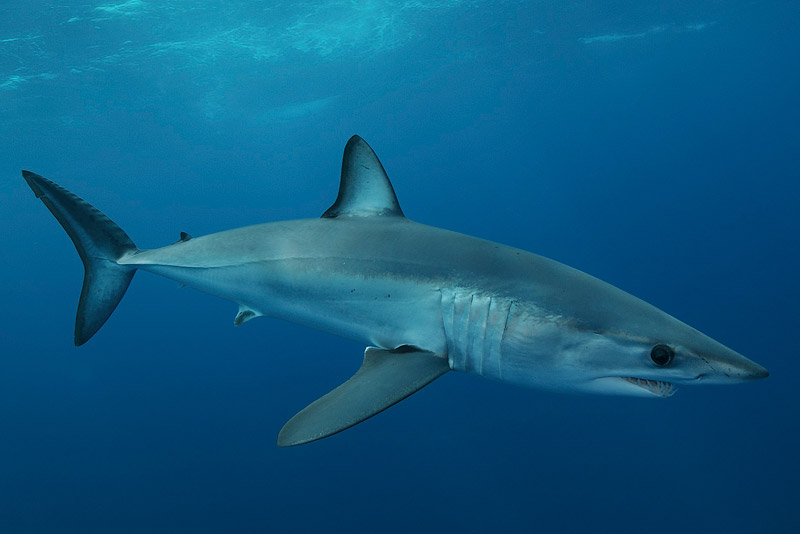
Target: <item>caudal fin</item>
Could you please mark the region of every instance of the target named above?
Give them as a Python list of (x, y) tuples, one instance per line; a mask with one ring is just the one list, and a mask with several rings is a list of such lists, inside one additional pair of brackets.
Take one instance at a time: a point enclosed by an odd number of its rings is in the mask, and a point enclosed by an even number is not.
[(119, 303), (135, 273), (135, 268), (118, 264), (117, 260), (127, 253), (138, 251), (136, 247), (124, 231), (106, 216), (87, 202), (67, 190), (39, 175), (23, 170), (22, 175), (35, 194), (51, 212), (66, 231), (74, 244), (84, 265), (85, 272), (75, 325), (75, 345), (82, 345), (94, 335), (107, 320)]

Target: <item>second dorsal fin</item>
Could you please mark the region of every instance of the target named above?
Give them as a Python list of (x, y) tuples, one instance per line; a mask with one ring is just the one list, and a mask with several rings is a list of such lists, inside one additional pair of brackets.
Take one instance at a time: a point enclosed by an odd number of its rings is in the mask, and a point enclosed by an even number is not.
[(340, 187), (336, 201), (321, 217), (326, 218), (333, 218), (345, 216), (367, 217), (372, 216), (387, 216), (404, 217), (393, 188), (385, 171), (378, 158), (372, 149), (361, 137), (354, 135), (348, 142), (344, 151)]

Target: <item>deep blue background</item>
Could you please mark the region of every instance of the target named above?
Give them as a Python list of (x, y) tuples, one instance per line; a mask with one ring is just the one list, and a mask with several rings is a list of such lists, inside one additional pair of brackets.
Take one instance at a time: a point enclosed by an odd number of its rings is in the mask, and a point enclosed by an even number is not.
[[(795, 2), (639, 2), (330, 1), (310, 3), (133, 0), (115, 4), (7, 2), (0, 8), (0, 493), (0, 532), (514, 531), (523, 532), (797, 532), (800, 524), (800, 426), (798, 422), (799, 178), (800, 13)], [(556, 394), (520, 389), (453, 372), (384, 414), (328, 440), (287, 450), (274, 446), (278, 429), (295, 412), (351, 375), (360, 363), (363, 346), (282, 322), (262, 319), (234, 329), (235, 306), (146, 274), (137, 276), (118, 310), (95, 338), (77, 350), (71, 336), (83, 267), (66, 235), (18, 175), (25, 167), (65, 185), (109, 214), (142, 248), (171, 244), (182, 230), (197, 235), (257, 222), (319, 216), (335, 199), (342, 147), (356, 132), (377, 150), (409, 218), (535, 251), (594, 274), (664, 309), (769, 368), (773, 376), (761, 382), (727, 387), (684, 388), (668, 401)]]

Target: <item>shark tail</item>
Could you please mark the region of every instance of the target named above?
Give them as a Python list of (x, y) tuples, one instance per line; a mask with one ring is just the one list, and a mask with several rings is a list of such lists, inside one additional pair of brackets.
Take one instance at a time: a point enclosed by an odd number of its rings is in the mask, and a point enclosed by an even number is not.
[(77, 312), (74, 339), (76, 347), (84, 344), (100, 329), (118, 305), (135, 273), (135, 267), (117, 264), (118, 260), (125, 255), (139, 250), (120, 227), (93, 206), (64, 188), (37, 174), (23, 170), (22, 175), (35, 194), (46, 206), (65, 230), (74, 244), (84, 265), (85, 274)]

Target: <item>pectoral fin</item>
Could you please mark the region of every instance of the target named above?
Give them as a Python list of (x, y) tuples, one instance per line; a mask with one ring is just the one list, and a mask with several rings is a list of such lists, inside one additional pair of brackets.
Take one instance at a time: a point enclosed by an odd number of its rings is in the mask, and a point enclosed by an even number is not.
[(370, 347), (366, 349), (363, 364), (355, 375), (335, 389), (306, 407), (287, 422), (279, 433), (278, 446), (293, 446), (317, 440), (339, 432), (357, 424), (404, 399), (450, 370), (448, 360), (431, 352), (423, 351), (413, 347), (404, 346), (394, 350), (387, 350)]

